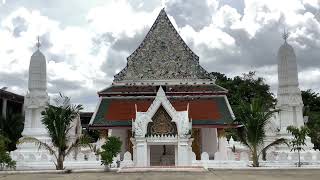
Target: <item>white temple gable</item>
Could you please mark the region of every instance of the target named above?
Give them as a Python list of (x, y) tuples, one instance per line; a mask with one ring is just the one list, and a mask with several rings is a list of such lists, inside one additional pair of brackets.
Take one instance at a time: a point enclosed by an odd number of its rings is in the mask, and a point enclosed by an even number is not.
[(143, 137), (147, 134), (147, 130), (148, 124), (149, 123), (153, 121), (152, 119), (155, 115), (159, 108), (163, 107), (170, 117), (173, 123), (174, 122), (175, 123), (177, 128), (177, 132), (180, 137), (187, 135), (191, 129), (192, 124), (189, 120), (188, 112), (188, 108), (186, 111), (176, 111), (175, 109), (167, 98), (163, 89), (160, 87), (158, 91), (155, 99), (146, 112), (136, 112), (136, 118), (132, 124), (133, 128), (135, 132), (135, 137)]

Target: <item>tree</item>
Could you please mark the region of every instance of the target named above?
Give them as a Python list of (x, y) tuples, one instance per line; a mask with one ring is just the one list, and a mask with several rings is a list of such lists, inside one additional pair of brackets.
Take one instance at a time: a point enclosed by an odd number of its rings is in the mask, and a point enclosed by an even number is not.
[(293, 139), (290, 142), (293, 151), (298, 151), (298, 158), (299, 156), (298, 163), (298, 167), (301, 167), (300, 156), (300, 151), (303, 150), (303, 146), (306, 145), (305, 141), (307, 136), (309, 132), (309, 129), (305, 126), (303, 126), (299, 128), (292, 126), (288, 126), (287, 129), (287, 131), (291, 133), (293, 135)]
[(316, 93), (314, 92), (310, 89), (309, 89), (305, 91), (302, 91), (302, 98), (304, 105), (304, 115), (307, 116), (308, 116), (308, 121), (306, 124), (309, 129), (310, 130), (308, 135), (310, 136), (311, 140), (311, 141), (314, 145), (314, 149), (319, 149), (320, 151), (320, 97), (319, 93)]
[(101, 149), (104, 150), (98, 153), (101, 155), (101, 160), (102, 164), (106, 166), (107, 168), (113, 161), (113, 159), (119, 152), (120, 154), (121, 148), (122, 143), (119, 137), (110, 136), (112, 137), (108, 137), (107, 140), (104, 145), (101, 146)]
[(258, 98), (254, 98), (251, 103), (244, 101), (240, 101), (236, 109), (236, 118), (235, 122), (242, 125), (241, 127), (237, 129), (238, 135), (239, 140), (246, 146), (247, 146), (252, 156), (253, 166), (258, 168), (259, 164), (259, 159), (260, 155), (264, 154), (270, 147), (284, 143), (287, 141), (283, 138), (277, 139), (265, 147), (265, 137), (266, 139), (265, 128), (268, 123), (269, 123), (270, 119), (277, 110), (270, 110), (264, 103), (264, 99)]
[(48, 131), (50, 137), (52, 142), (52, 145), (41, 141), (35, 138), (31, 137), (27, 137), (23, 138), (21, 142), (33, 142), (37, 144), (40, 148), (44, 148), (49, 151), (50, 154), (53, 155), (56, 160), (55, 165), (57, 170), (61, 170), (65, 168), (63, 164), (66, 156), (67, 156), (76, 149), (80, 147), (85, 147), (89, 146), (91, 149), (90, 140), (87, 136), (82, 135), (76, 138), (73, 142), (69, 142), (68, 134), (71, 127), (71, 122), (79, 116), (79, 111), (83, 109), (81, 105), (70, 105), (70, 98), (61, 94), (55, 101), (55, 105), (48, 104), (44, 111), (42, 113), (42, 122), (45, 126)]
[(9, 139), (5, 137), (0, 134), (0, 170), (3, 170), (5, 168), (15, 168), (16, 162), (12, 160), (8, 152), (7, 153), (6, 144), (10, 141)]
[(20, 114), (8, 114), (8, 115), (6, 118), (0, 117), (0, 131), (3, 136), (9, 139), (9, 142), (6, 143), (6, 148), (8, 151), (12, 151), (16, 149), (16, 144), (21, 136), (22, 130), (23, 132), (24, 122), (24, 117)]
[[(266, 106), (270, 108), (274, 108), (276, 101), (273, 94), (270, 90), (270, 86), (265, 83), (264, 79), (260, 77), (256, 77), (255, 72), (251, 72), (244, 74), (241, 76), (235, 76), (234, 78), (230, 78), (223, 74), (218, 72), (211, 72), (211, 76), (216, 79), (216, 84), (220, 85), (228, 90), (228, 94), (227, 96), (232, 109), (236, 109), (239, 104), (240, 99), (245, 102), (250, 103), (254, 98), (258, 98), (264, 99)], [(237, 141), (239, 140), (236, 129), (231, 128), (226, 130), (226, 137), (229, 139), (231, 135)]]
[(255, 72), (244, 73), (242, 76), (236, 76), (233, 78), (229, 78), (225, 75), (221, 73), (217, 72), (213, 72), (212, 71), (211, 76), (216, 79), (216, 84), (220, 85), (228, 90), (228, 99), (230, 104), (233, 108), (238, 105), (239, 105), (239, 99), (241, 99), (246, 102), (250, 103), (254, 98), (259, 98), (257, 97), (264, 99), (266, 106), (270, 107), (274, 107), (276, 100), (273, 94), (270, 90), (270, 86), (269, 85), (265, 83), (264, 79), (260, 77), (256, 77), (256, 76)]

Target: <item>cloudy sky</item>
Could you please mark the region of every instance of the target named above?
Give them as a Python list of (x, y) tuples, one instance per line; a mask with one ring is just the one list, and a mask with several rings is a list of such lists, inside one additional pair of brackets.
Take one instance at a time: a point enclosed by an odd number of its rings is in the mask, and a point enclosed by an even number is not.
[(320, 93), (320, 2), (314, 0), (191, 0), (80, 0), (0, 0), (0, 88), (6, 86), (11, 91), (24, 95), (27, 90), (28, 69), (30, 57), (35, 50), (36, 36), (40, 36), (42, 43), (41, 48), (47, 59), (48, 79), (48, 89), (50, 96), (60, 92), (72, 97), (73, 102), (83, 104), (88, 112), (95, 108), (97, 101), (97, 92), (110, 84), (114, 75), (126, 65), (126, 58), (140, 43), (160, 11), (164, 7), (178, 31), (190, 47), (200, 58), (200, 64), (210, 72), (215, 71), (224, 73), (230, 76), (240, 75), (249, 71), (256, 71), (259, 76), (263, 76), (275, 92), (277, 85), (277, 63), (276, 56), (278, 48), (284, 42), (280, 35), (286, 27), (290, 32), (289, 43), (295, 48), (298, 62), (299, 78), (301, 89), (313, 89)]

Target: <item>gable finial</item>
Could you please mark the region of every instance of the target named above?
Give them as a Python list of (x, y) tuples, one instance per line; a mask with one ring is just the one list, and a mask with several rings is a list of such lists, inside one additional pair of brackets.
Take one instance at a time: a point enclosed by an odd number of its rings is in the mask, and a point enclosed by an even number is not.
[(289, 32), (284, 28), (284, 32), (283, 32), (282, 36), (285, 41), (286, 43), (289, 36)]
[(37, 37), (37, 41), (36, 45), (38, 49), (41, 47), (40, 41), (40, 37), (38, 35)]

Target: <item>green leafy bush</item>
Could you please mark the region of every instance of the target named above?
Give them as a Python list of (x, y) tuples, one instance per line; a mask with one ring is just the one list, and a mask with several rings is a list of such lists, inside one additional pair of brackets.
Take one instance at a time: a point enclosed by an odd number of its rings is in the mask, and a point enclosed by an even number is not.
[(6, 149), (6, 143), (10, 142), (8, 140), (8, 139), (1, 135), (0, 136), (0, 170), (4, 170), (6, 168), (12, 169), (13, 168), (14, 170), (16, 163), (16, 162), (12, 160), (9, 154)]
[(99, 153), (101, 156), (101, 163), (106, 166), (110, 165), (112, 163), (114, 156), (115, 158), (117, 154), (120, 153), (121, 149), (122, 142), (121, 141), (119, 138), (120, 137), (116, 137), (110, 136), (112, 137), (108, 137), (107, 141), (105, 143), (101, 148), (103, 150)]

